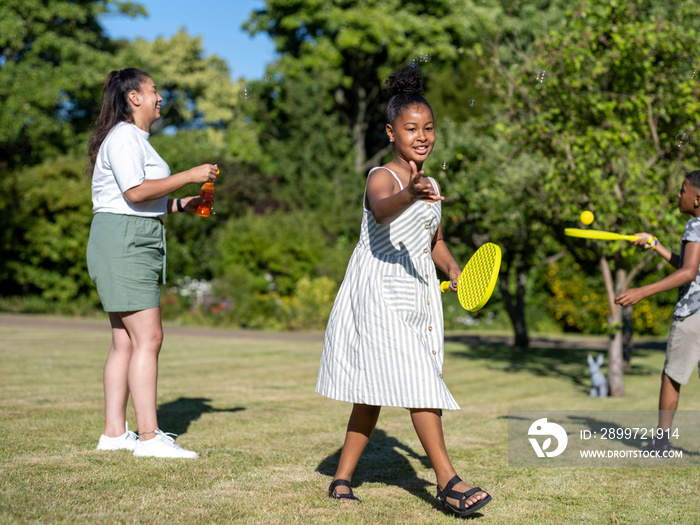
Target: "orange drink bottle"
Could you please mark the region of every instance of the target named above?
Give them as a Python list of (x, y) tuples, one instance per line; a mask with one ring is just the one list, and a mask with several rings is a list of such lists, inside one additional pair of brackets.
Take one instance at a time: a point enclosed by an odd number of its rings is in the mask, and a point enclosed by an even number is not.
[[(215, 191), (213, 182), (208, 182), (203, 185), (201, 189), (200, 198), (203, 202), (199, 204), (199, 205), (196, 211), (197, 214), (202, 217), (207, 217), (211, 214), (212, 210), (212, 205), (214, 198), (214, 191)], [(217, 176), (219, 172), (217, 167)]]

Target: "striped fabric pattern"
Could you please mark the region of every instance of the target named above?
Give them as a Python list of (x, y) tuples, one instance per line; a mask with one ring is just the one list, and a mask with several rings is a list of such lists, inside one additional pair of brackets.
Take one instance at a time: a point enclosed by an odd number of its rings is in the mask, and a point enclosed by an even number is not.
[(362, 404), (411, 408), (460, 409), (442, 379), (444, 339), (441, 294), (434, 264), (431, 258), (431, 241), (441, 221), (441, 204), (417, 201), (389, 225), (378, 225), (370, 211), (365, 209), (362, 221), (360, 238), (351, 258), (328, 321), (315, 392), (333, 399)]

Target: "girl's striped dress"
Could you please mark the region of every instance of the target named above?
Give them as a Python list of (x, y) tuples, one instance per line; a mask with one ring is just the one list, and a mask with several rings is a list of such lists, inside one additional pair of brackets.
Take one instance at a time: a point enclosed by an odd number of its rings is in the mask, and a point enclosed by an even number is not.
[[(364, 209), (360, 238), (351, 258), (328, 321), (315, 392), (334, 399), (362, 404), (413, 408), (460, 409), (442, 379), (444, 340), (441, 294), (434, 264), (431, 258), (431, 241), (441, 221), (441, 204), (417, 201), (389, 225), (379, 225), (370, 210)], [(391, 172), (403, 188), (395, 172)]]

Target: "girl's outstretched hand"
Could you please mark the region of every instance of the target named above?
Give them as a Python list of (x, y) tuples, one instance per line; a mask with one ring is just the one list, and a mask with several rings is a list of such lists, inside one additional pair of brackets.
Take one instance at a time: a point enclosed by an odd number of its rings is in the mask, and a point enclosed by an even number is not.
[(445, 199), (444, 197), (439, 195), (430, 180), (424, 176), (424, 172), (422, 169), (419, 171), (414, 161), (408, 161), (411, 169), (411, 182), (408, 188), (413, 200), (423, 200), (431, 202), (437, 202)]

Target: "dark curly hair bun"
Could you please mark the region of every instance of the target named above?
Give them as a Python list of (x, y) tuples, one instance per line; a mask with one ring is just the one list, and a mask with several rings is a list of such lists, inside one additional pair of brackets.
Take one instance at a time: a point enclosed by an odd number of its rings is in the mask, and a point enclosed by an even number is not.
[(406, 69), (395, 73), (389, 76), (383, 85), (387, 86), (392, 96), (387, 105), (385, 114), (387, 122), (393, 126), (396, 120), (404, 108), (410, 106), (417, 104), (425, 105), (432, 113), (432, 108), (426, 99), (422, 96), (424, 89), (424, 81), (419, 67), (409, 67)]
[(402, 94), (411, 94), (422, 95), (424, 91), (424, 80), (419, 68), (417, 67), (410, 67), (402, 71), (393, 74), (389, 76), (385, 83), (389, 90), (392, 96)]

